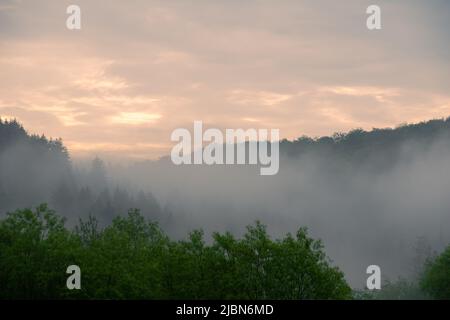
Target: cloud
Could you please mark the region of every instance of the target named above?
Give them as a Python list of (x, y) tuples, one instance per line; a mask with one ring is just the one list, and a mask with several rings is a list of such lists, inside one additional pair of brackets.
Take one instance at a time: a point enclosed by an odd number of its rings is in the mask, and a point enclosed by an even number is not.
[(291, 95), (276, 93), (277, 92), (258, 91), (254, 92), (245, 90), (232, 90), (229, 96), (228, 100), (232, 103), (246, 105), (274, 106), (279, 104), (290, 99)]
[[(70, 31), (65, 27), (66, 9), (71, 1), (0, 1), (0, 97), (0, 115), (16, 116), (33, 132), (56, 136), (75, 143), (101, 146), (111, 143), (148, 146), (148, 156), (162, 155), (160, 149), (151, 149), (156, 143), (170, 144), (170, 133), (174, 128), (190, 126), (197, 119), (217, 128), (257, 126), (280, 129), (282, 137), (293, 138), (306, 134), (316, 136), (359, 127), (369, 129), (449, 115), (449, 73), (448, 2), (442, 1), (427, 3), (416, 1), (378, 1), (382, 9), (383, 30), (369, 32), (365, 25), (367, 1), (332, 2), (323, 0), (270, 2), (256, 1), (223, 1), (187, 3), (183, 1), (136, 1), (131, 5), (122, 1), (78, 1), (82, 11), (82, 31)], [(24, 110), (35, 113), (36, 118), (26, 117)], [(54, 119), (43, 126), (43, 120)]]
[(162, 117), (160, 114), (151, 114), (139, 112), (122, 112), (118, 114), (111, 117), (112, 124), (140, 125), (154, 122)]

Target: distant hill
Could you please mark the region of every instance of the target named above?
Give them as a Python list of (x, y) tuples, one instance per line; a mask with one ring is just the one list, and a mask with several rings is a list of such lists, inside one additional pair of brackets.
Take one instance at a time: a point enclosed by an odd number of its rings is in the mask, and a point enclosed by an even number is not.
[[(60, 139), (49, 139), (44, 136), (32, 135), (28, 134), (21, 124), (15, 120), (7, 121), (0, 119), (0, 214), (19, 208), (30, 207), (46, 202), (67, 216), (79, 217), (81, 215), (93, 214), (108, 222), (116, 215), (125, 213), (130, 208), (140, 208), (154, 216), (160, 216), (162, 211), (152, 194), (129, 189), (130, 186), (121, 185), (121, 179), (112, 184), (108, 178), (108, 173), (101, 159), (94, 159), (91, 167), (80, 171), (73, 168), (68, 151)], [(321, 168), (333, 174), (349, 175), (359, 166), (365, 166), (363, 171), (383, 171), (400, 162), (404, 163), (408, 161), (408, 145), (412, 155), (424, 154), (436, 141), (440, 141), (442, 146), (450, 151), (450, 118), (390, 128), (367, 131), (356, 129), (346, 133), (336, 133), (331, 136), (313, 138), (304, 136), (293, 141), (283, 140), (280, 145), (281, 161), (287, 161), (299, 168), (304, 157), (311, 157), (322, 162)], [(134, 170), (128, 171), (124, 174), (133, 181), (137, 181), (144, 176), (151, 180), (160, 182), (150, 187), (157, 188), (172, 175), (170, 158), (165, 157), (159, 163), (167, 163), (162, 167), (156, 163), (150, 164), (151, 170), (145, 164), (134, 166)], [(347, 169), (343, 170), (345, 164)]]
[(140, 192), (133, 193), (117, 185), (111, 185), (107, 178), (108, 174), (102, 161), (97, 158), (93, 160), (91, 168), (75, 171), (72, 166), (68, 150), (63, 144), (61, 139), (49, 139), (44, 136), (30, 135), (17, 120), (5, 121), (0, 119), (0, 214), (20, 208), (27, 208), (36, 206), (42, 203), (47, 203), (67, 217), (77, 218), (93, 214), (102, 222), (108, 223), (115, 215), (124, 214), (131, 208), (139, 208), (149, 215), (159, 215), (160, 209), (158, 204), (150, 193)]
[(407, 124), (401, 125), (395, 128), (387, 128), (381, 129), (375, 128), (370, 131), (366, 131), (361, 129), (356, 129), (346, 133), (335, 133), (334, 135), (315, 138), (304, 136), (292, 141), (284, 140), (281, 142), (280, 149), (281, 154), (291, 159), (301, 158), (302, 155), (314, 153), (313, 154), (327, 158), (331, 160), (335, 159), (346, 160), (354, 164), (363, 163), (369, 159), (373, 163), (377, 163), (377, 167), (388, 166), (396, 161), (400, 155), (406, 152), (405, 147), (411, 147), (416, 154), (419, 151), (426, 152), (429, 147), (435, 142), (440, 141), (445, 146), (450, 148), (450, 118), (426, 121), (415, 124)]
[(411, 248), (417, 237), (425, 237), (433, 250), (439, 251), (450, 242), (450, 198), (448, 192), (450, 185), (450, 118), (400, 126), (390, 129), (357, 130), (318, 138), (302, 137), (292, 141), (282, 140), (280, 147), (280, 170), (276, 176), (260, 176), (256, 166), (177, 166), (168, 160), (138, 162), (131, 166), (108, 167), (98, 158), (85, 167), (73, 166), (68, 153), (61, 141), (31, 135), (16, 121), (1, 121), (0, 126), (0, 215), (18, 208), (34, 206), (44, 202), (75, 223), (91, 214), (98, 219), (101, 227), (108, 225), (114, 217), (125, 214), (129, 208), (140, 208), (144, 217), (160, 223), (164, 230), (175, 238), (183, 236), (189, 231), (200, 227), (207, 232), (228, 230), (239, 235), (243, 225), (259, 220), (269, 224), (274, 233), (292, 231), (291, 226), (305, 226), (326, 243), (329, 256), (350, 276), (350, 281), (358, 286), (365, 283), (365, 267), (374, 261), (383, 267), (383, 274), (393, 277), (401, 276), (410, 268), (412, 255)]
[(71, 165), (68, 152), (60, 139), (55, 140), (46, 138), (45, 136), (29, 135), (23, 127), (16, 120), (8, 121), (4, 121), (0, 119), (0, 209), (13, 209), (17, 207), (29, 206), (38, 202), (49, 198), (51, 193), (55, 191), (62, 184), (70, 185), (74, 183), (71, 169)]

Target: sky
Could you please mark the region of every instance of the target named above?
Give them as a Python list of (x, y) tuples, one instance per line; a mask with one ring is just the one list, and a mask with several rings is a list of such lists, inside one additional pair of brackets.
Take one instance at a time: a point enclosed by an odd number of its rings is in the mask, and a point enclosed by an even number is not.
[[(200, 0), (196, 1), (102, 0), (0, 0), (0, 116), (4, 119), (17, 118), (29, 132), (63, 139), (73, 158), (97, 156), (128, 159), (152, 159), (168, 154), (174, 143), (170, 141), (170, 133), (177, 128), (192, 129), (194, 120), (203, 120), (204, 127), (225, 128), (256, 128), (279, 129), (281, 138), (293, 139), (303, 135), (320, 136), (357, 128), (372, 129), (450, 116), (450, 1), (442, 0), (370, 0), (327, 1), (321, 0), (283, 0), (279, 1), (249, 0)], [(371, 3), (381, 7), (382, 30), (368, 30), (366, 26), (366, 9)], [(66, 29), (66, 7), (74, 3), (81, 8), (81, 30)]]

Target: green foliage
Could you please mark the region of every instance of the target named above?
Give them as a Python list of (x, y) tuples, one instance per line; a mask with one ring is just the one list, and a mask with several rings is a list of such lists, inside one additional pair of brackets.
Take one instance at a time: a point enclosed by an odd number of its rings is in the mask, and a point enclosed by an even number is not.
[(64, 228), (64, 220), (56, 216), (54, 212), (48, 209), (45, 205), (41, 205), (35, 211), (27, 210), (19, 210), (10, 214), (0, 224), (0, 298), (22, 298), (26, 299), (41, 298), (54, 298), (59, 297), (64, 288), (66, 276), (65, 271), (68, 265), (72, 264), (74, 260), (73, 249), (77, 244), (77, 239)]
[(450, 245), (441, 255), (429, 261), (426, 266), (424, 274), (421, 280), (421, 285), (422, 289), (435, 299), (450, 299)]
[(349, 298), (351, 292), (344, 280), (343, 275), (338, 269), (330, 267), (323, 250), (321, 243), (308, 237), (306, 229), (300, 229), (295, 237), (289, 234), (282, 240), (272, 241), (269, 237), (264, 226), (258, 222), (253, 226), (249, 226), (243, 240), (236, 240), (229, 234), (223, 235), (215, 234), (215, 246), (222, 255), (222, 265), (225, 270), (231, 270), (230, 275), (236, 274), (239, 276), (227, 280), (230, 286), (240, 293), (237, 298), (246, 299), (330, 299)]
[[(108, 227), (100, 231), (96, 219), (92, 217), (80, 222), (73, 232), (64, 228), (64, 220), (43, 205), (34, 210), (18, 210), (0, 221), (0, 299), (43, 299), (66, 298), (103, 299), (344, 299), (351, 298), (351, 291), (342, 274), (337, 268), (331, 266), (323, 251), (322, 243), (308, 237), (306, 229), (300, 229), (295, 236), (289, 235), (280, 240), (272, 240), (261, 223), (250, 226), (242, 239), (237, 239), (229, 233), (215, 233), (210, 245), (205, 242), (203, 232), (198, 230), (191, 233), (186, 241), (171, 241), (155, 223), (146, 221), (137, 210), (130, 210), (126, 217), (116, 217)], [(81, 290), (67, 290), (66, 285), (66, 267), (76, 263), (81, 269)]]

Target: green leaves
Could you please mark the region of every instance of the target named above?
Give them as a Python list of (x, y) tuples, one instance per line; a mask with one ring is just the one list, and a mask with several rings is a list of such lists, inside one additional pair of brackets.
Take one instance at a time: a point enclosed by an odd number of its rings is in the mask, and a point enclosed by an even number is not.
[(65, 283), (65, 268), (74, 260), (71, 250), (75, 239), (64, 227), (64, 220), (48, 209), (45, 205), (41, 205), (34, 211), (27, 209), (8, 214), (7, 218), (0, 222), (0, 298), (54, 298), (59, 297)]
[(441, 255), (434, 259), (429, 261), (428, 262), (421, 280), (421, 286), (424, 291), (436, 299), (450, 299), (450, 245)]
[[(247, 227), (247, 231), (241, 240), (229, 233), (214, 233), (211, 241), (205, 241), (203, 230), (192, 231), (186, 241), (171, 241), (156, 224), (148, 221), (136, 210), (129, 210), (127, 217), (116, 217), (110, 226), (100, 231), (95, 218), (89, 217), (87, 221), (81, 221), (72, 233), (64, 227), (64, 221), (44, 205), (34, 210), (18, 210), (0, 222), (0, 298), (46, 299), (51, 298), (123, 299), (348, 299), (351, 292), (340, 270), (331, 266), (324, 253), (321, 242), (309, 238), (306, 229), (300, 229), (295, 236), (289, 235), (280, 240), (272, 240), (267, 232), (266, 227), (259, 222)], [(65, 286), (66, 276), (65, 270), (71, 263), (81, 267), (81, 290), (67, 290)]]

